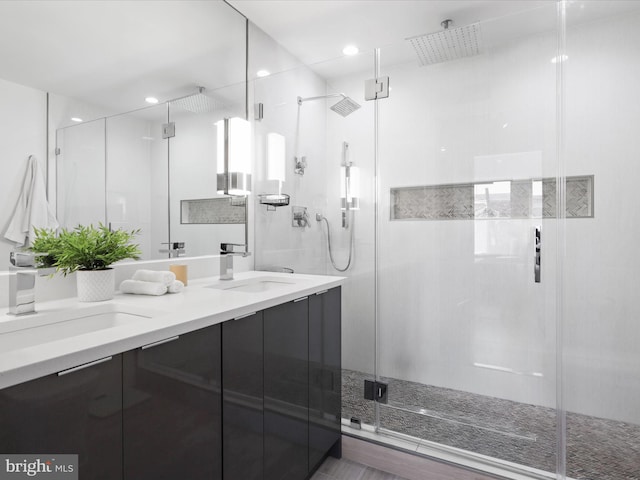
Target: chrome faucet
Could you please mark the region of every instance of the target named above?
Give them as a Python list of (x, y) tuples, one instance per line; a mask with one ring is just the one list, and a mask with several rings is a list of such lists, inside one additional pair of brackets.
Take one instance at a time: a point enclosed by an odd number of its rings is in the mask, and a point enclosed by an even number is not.
[(10, 252), (9, 310), (8, 315), (23, 315), (36, 313), (35, 306), (35, 279), (36, 275), (45, 276), (55, 272), (55, 268), (35, 268), (35, 254), (23, 252)]
[[(246, 257), (252, 255), (248, 250), (248, 244), (221, 243), (220, 246), (221, 253), (220, 262), (220, 280), (233, 280), (233, 256), (239, 256)], [(244, 251), (239, 251), (235, 250), (235, 247), (244, 247)]]

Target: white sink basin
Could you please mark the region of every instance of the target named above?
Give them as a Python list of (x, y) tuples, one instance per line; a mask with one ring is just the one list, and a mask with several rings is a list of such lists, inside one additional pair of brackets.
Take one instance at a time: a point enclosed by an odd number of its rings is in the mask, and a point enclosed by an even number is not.
[(153, 317), (150, 313), (135, 307), (109, 304), (91, 307), (13, 318), (7, 321), (0, 322), (0, 353), (18, 350), (43, 344), (126, 325)]
[(221, 282), (213, 285), (208, 285), (207, 288), (238, 292), (256, 293), (274, 290), (297, 284), (296, 280), (279, 277), (256, 277), (256, 278), (227, 281), (219, 281)]

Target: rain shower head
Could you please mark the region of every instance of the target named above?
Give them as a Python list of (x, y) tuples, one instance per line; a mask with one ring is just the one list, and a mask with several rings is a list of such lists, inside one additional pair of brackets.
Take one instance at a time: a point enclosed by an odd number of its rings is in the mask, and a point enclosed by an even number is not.
[(438, 32), (406, 38), (411, 44), (416, 52), (420, 66), (424, 66), (476, 55), (480, 53), (480, 23), (475, 23), (461, 27), (451, 28), (452, 20), (444, 20), (441, 24), (445, 29)]
[(299, 97), (297, 99), (298, 105), (302, 105), (303, 102), (307, 101), (331, 98), (334, 97), (342, 97), (342, 99), (335, 104), (330, 107), (330, 109), (344, 117), (352, 113), (361, 107), (359, 104), (349, 97), (342, 93), (338, 93), (336, 94), (332, 94), (320, 96), (310, 97), (305, 98)]
[(198, 87), (198, 93), (179, 98), (171, 101), (171, 104), (193, 113), (206, 113), (222, 108), (222, 103), (205, 94), (205, 87)]

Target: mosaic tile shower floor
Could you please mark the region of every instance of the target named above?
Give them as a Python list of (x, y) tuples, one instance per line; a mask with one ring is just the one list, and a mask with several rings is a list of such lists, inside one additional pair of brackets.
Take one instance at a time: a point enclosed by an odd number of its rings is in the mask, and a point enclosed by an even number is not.
[[(389, 385), (389, 406), (380, 406), (381, 426), (397, 432), (554, 473), (556, 462), (556, 412), (552, 409), (454, 390), (394, 379), (385, 379)], [(581, 480), (640, 480), (640, 426), (589, 416), (567, 413), (567, 476)], [(362, 399), (364, 378), (372, 378), (360, 372), (343, 370), (343, 418), (358, 417), (363, 423), (374, 424), (373, 402)]]

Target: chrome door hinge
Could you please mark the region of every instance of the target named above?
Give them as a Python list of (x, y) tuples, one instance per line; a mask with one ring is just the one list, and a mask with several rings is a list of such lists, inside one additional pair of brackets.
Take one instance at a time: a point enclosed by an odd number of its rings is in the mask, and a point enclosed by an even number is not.
[(165, 139), (175, 137), (175, 122), (171, 122), (162, 125), (162, 138)]
[(59, 155), (61, 154), (61, 150), (58, 146), (58, 148), (55, 148), (55, 155)]
[(387, 76), (366, 80), (365, 83), (365, 100), (374, 100), (389, 97), (389, 77)]

